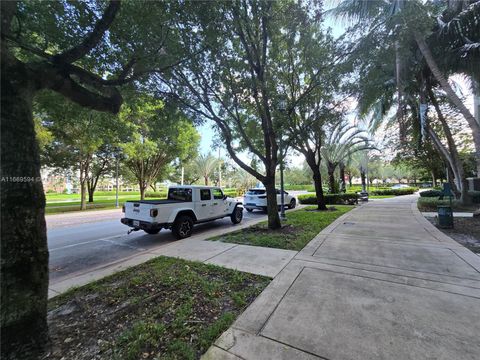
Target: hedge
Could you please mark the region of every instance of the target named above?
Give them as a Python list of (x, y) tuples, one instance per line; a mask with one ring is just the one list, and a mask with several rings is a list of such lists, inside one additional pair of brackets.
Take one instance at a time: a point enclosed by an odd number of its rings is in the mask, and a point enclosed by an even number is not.
[[(436, 190), (426, 190), (428, 191), (424, 191), (420, 192), (420, 196), (423, 198), (436, 198), (438, 199), (443, 193), (442, 191)], [(476, 204), (480, 204), (480, 191), (468, 191), (468, 194), (471, 198), (472, 203)], [(445, 200), (449, 200), (448, 197), (444, 197)]]
[(378, 190), (374, 190), (370, 192), (370, 195), (392, 195), (394, 196), (409, 195), (414, 193), (419, 189), (415, 188), (405, 188), (401, 189), (392, 189)]
[[(338, 194), (324, 194), (325, 202), (327, 205), (338, 204), (352, 204), (358, 202), (359, 195), (354, 193), (342, 193)], [(317, 205), (317, 200), (316, 196), (313, 192), (312, 194), (306, 194), (298, 195), (298, 199), (301, 204), (310, 204)]]
[(480, 204), (480, 191), (469, 191), (468, 193), (471, 198), (472, 202), (475, 204)]
[(438, 190), (425, 190), (427, 191), (422, 191), (419, 193), (420, 197), (431, 198), (436, 197), (436, 198), (440, 197), (443, 193), (442, 191)]

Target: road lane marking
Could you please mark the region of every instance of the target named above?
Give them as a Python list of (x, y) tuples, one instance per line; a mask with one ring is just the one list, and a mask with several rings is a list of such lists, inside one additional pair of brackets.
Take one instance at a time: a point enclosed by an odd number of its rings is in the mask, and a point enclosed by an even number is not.
[(61, 250), (74, 247), (76, 246), (83, 245), (99, 241), (106, 241), (112, 239), (121, 237), (127, 235), (115, 235), (111, 236), (103, 238), (91, 240), (73, 244), (63, 246), (51, 249), (49, 249), (49, 252), (52, 252), (57, 250)]

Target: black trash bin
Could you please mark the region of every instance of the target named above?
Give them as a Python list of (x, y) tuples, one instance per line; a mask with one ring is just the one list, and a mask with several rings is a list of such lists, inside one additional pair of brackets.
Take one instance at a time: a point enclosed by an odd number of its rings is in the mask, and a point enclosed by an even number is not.
[(453, 223), (453, 214), (452, 207), (450, 206), (439, 206), (437, 207), (438, 219), (438, 225), (440, 228), (449, 229), (453, 228), (454, 224)]

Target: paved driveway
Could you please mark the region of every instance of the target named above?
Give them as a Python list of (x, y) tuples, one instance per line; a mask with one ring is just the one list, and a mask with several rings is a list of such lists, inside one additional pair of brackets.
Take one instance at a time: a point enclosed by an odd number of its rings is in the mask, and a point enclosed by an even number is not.
[(207, 359), (319, 359), (339, 360), (380, 359), (413, 359), (478, 360), (480, 356), (480, 258), (433, 227), (416, 209), (416, 196), (405, 196), (369, 203), (348, 213), (324, 230), (290, 261), (258, 298), (217, 341), (203, 357)]

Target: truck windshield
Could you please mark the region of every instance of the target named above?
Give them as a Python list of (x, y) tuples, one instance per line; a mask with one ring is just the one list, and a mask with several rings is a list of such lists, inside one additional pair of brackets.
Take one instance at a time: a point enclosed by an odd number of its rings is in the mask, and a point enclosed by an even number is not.
[(192, 189), (188, 188), (170, 188), (168, 194), (168, 200), (175, 200), (180, 201), (191, 202), (192, 200)]

